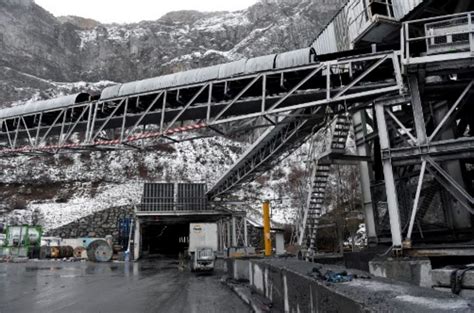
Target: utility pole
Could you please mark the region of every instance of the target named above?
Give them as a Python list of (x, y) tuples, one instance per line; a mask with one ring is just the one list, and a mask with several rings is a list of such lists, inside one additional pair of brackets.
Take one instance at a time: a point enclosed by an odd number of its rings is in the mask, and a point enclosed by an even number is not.
[(270, 229), (270, 204), (269, 200), (265, 200), (263, 203), (263, 214), (264, 238), (265, 256), (271, 256), (272, 252), (272, 247)]

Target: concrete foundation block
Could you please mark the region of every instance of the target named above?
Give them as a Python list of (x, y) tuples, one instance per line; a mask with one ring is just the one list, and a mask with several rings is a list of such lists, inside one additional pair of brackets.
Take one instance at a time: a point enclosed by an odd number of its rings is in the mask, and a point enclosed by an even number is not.
[(236, 259), (233, 264), (233, 277), (235, 280), (242, 281), (249, 281), (249, 260), (242, 260)]
[[(451, 287), (451, 275), (454, 270), (455, 269), (443, 268), (441, 269), (431, 270), (433, 286), (447, 287)], [(474, 289), (474, 271), (468, 271), (464, 273), (461, 286), (468, 289)]]
[(389, 259), (377, 260), (373, 260), (369, 262), (370, 273), (375, 276), (388, 278), (409, 283), (417, 286), (428, 287), (432, 287), (431, 271), (432, 269), (430, 260), (425, 258), (413, 259), (397, 259), (387, 258)]
[[(459, 294), (460, 297), (474, 299), (474, 289), (463, 289)], [(444, 292), (448, 293), (452, 293), (451, 288), (443, 287), (434, 287), (435, 290)]]

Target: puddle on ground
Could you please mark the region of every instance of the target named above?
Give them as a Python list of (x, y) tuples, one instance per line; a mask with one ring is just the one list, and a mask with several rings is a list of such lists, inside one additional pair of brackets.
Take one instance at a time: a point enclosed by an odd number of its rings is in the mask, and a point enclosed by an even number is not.
[(25, 267), (25, 271), (27, 272), (44, 271), (53, 271), (60, 270), (63, 268), (61, 267)]
[(163, 266), (165, 267), (160, 267), (159, 270), (174, 270), (179, 269), (175, 266)]
[(67, 274), (65, 275), (59, 275), (60, 278), (72, 278), (81, 277), (77, 275)]

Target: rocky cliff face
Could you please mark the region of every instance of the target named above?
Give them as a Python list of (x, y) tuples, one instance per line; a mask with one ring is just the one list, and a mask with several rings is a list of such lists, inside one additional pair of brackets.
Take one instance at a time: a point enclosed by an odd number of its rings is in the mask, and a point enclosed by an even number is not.
[[(263, 0), (244, 11), (204, 13), (193, 11), (172, 12), (154, 21), (120, 25), (116, 24), (106, 25), (93, 20), (73, 16), (56, 18), (30, 0), (0, 0), (0, 104), (6, 105), (15, 100), (27, 99), (41, 91), (55, 88), (50, 82), (98, 81), (107, 80), (122, 82), (146, 78), (172, 72), (230, 61), (241, 58), (269, 54), (307, 46), (334, 14), (343, 0)], [(48, 93), (39, 97), (49, 97)]]
[[(83, 90), (99, 91), (110, 83), (129, 81), (249, 57), (274, 53), (307, 46), (330, 19), (344, 0), (263, 0), (244, 11), (204, 13), (193, 11), (172, 12), (156, 20), (124, 25), (105, 25), (93, 20), (72, 16), (56, 18), (30, 0), (0, 0), (0, 108), (18, 100), (42, 99)], [(48, 230), (108, 207), (139, 202), (143, 180), (166, 181), (184, 180), (213, 182), (234, 162), (247, 144), (221, 138), (214, 138), (179, 144), (170, 149), (156, 151), (96, 153), (80, 155), (49, 157), (24, 157), (0, 160), (0, 222), (29, 223), (38, 219)], [(296, 208), (300, 200), (292, 188), (291, 181), (297, 181), (304, 173), (300, 156), (296, 156), (242, 192), (241, 197), (260, 198), (286, 198), (275, 209), (274, 214), (281, 215), (281, 221), (291, 221), (290, 208)]]
[(3, 103), (23, 98), (27, 98), (32, 95), (27, 89), (48, 89), (48, 80), (63, 81), (74, 81), (78, 76), (71, 70), (80, 66), (78, 62), (79, 58), (76, 47), (80, 44), (80, 39), (70, 24), (63, 24), (52, 15), (37, 5), (32, 1), (0, 0), (0, 93)]

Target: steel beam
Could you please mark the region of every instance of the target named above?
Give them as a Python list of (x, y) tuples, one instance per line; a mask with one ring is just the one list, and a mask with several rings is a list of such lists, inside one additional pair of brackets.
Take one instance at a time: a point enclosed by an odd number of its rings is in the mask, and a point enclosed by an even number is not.
[[(375, 223), (375, 218), (372, 200), (370, 181), (369, 165), (368, 162), (359, 162), (360, 180), (362, 192), (363, 207), (368, 240), (370, 242), (376, 242), (377, 237)], [(365, 119), (365, 111), (358, 110), (354, 113), (352, 118), (356, 142), (363, 139), (367, 134)], [(365, 156), (369, 154), (369, 149), (366, 143), (357, 144), (357, 154)]]
[(426, 144), (427, 140), (427, 137), (425, 125), (425, 121), (424, 117), (423, 110), (420, 93), (419, 88), (418, 77), (412, 74), (409, 78), (409, 82), (412, 100), (413, 113), (418, 145)]
[(466, 101), (466, 96), (471, 89), (474, 83), (473, 79), (464, 90), (456, 101), (451, 107), (448, 112), (444, 115), (442, 119), (438, 124), (436, 128), (432, 133), (428, 139), (428, 142), (432, 142), (433, 140), (438, 134), (442, 129), (446, 127), (448, 123), (447, 122), (451, 117), (453, 113), (460, 105), (465, 99)]
[[(390, 220), (390, 225), (393, 247), (396, 249), (401, 249), (402, 244), (401, 227), (400, 214), (398, 206), (398, 195), (395, 183), (391, 159), (387, 158), (382, 160), (383, 166), (384, 178), (388, 208)], [(377, 124), (381, 149), (390, 149), (390, 146), (388, 130), (386, 123), (383, 104), (375, 104)]]
[(398, 165), (403, 163), (408, 164), (419, 163), (422, 157), (426, 156), (430, 156), (434, 159), (439, 161), (446, 160), (456, 160), (470, 158), (474, 157), (474, 138), (470, 137), (465, 137), (465, 138), (442, 140), (419, 146), (413, 146), (397, 148), (385, 149), (382, 152), (382, 159), (391, 159), (394, 163)]
[(416, 191), (415, 198), (410, 219), (409, 226), (406, 239), (411, 242), (411, 237), (416, 216), (416, 214), (418, 210), (419, 201), (425, 173), (427, 161), (423, 160), (421, 167), (420, 172), (418, 183)]

